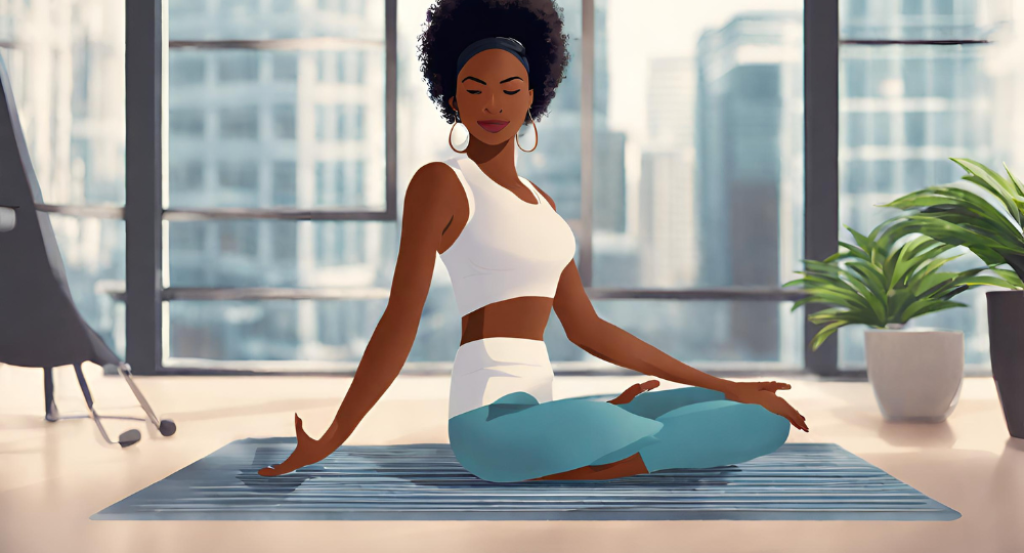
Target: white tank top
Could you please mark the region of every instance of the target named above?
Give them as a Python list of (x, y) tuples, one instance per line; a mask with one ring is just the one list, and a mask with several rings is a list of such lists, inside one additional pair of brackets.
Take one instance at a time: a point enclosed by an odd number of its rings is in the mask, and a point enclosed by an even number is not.
[(469, 219), (454, 243), (440, 255), (450, 275), (460, 315), (466, 315), (483, 306), (515, 297), (536, 296), (553, 298), (563, 269), (573, 260), (576, 247), (574, 234), (566, 222), (528, 180), (519, 177), (520, 181), (530, 190), (537, 203), (528, 203), (487, 176), (472, 159), (464, 154), (444, 162), (454, 170), (465, 190), (469, 203)]

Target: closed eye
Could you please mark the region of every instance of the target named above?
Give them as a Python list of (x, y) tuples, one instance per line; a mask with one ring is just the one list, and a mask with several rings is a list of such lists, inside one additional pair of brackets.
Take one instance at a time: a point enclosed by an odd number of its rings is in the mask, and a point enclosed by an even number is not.
[(505, 94), (512, 95), (516, 94), (522, 90), (520, 89), (521, 90), (509, 91), (505, 91), (504, 90)]
[(473, 94), (479, 94), (483, 91), (475, 90), (467, 90), (468, 93)]

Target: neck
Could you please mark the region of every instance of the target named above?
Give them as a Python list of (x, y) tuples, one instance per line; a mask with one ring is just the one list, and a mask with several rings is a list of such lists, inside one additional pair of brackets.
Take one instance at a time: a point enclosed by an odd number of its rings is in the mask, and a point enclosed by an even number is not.
[(509, 177), (509, 180), (516, 180), (515, 155), (515, 142), (512, 138), (504, 143), (493, 145), (487, 144), (471, 137), (466, 153), (468, 157), (489, 174), (497, 175), (501, 177)]

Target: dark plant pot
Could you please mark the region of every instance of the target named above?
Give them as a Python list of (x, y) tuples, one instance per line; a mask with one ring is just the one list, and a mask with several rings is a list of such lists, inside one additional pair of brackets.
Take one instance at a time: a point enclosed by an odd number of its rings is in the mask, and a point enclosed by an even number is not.
[(990, 351), (993, 376), (1010, 435), (1016, 438), (1024, 438), (1024, 351), (1020, 348), (1024, 339), (1024, 291), (987, 291)]

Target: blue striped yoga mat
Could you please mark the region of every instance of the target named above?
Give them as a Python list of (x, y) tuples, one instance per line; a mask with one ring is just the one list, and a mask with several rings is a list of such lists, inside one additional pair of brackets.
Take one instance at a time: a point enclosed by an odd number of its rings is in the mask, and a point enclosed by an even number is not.
[(422, 444), (379, 446), (345, 445), (321, 463), (270, 479), (257, 475), (258, 469), (282, 461), (294, 450), (295, 438), (247, 439), (232, 442), (214, 453), (90, 517), (95, 520), (700, 520), (954, 520), (960, 515), (835, 444), (785, 444), (776, 452), (743, 464), (709, 469), (672, 470), (605, 481), (548, 481), (494, 484), (471, 475), (457, 462), (448, 444)]

